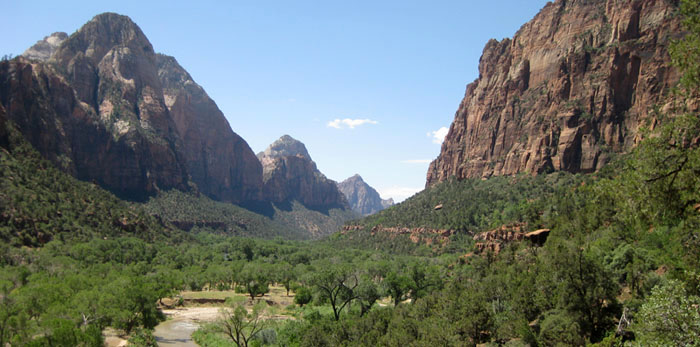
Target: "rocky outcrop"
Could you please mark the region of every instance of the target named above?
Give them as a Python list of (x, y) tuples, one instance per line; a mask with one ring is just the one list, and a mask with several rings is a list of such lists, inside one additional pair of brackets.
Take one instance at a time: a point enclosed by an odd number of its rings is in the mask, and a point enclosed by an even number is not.
[(286, 134), (269, 146), (265, 151), (258, 154), (258, 158), (262, 164), (263, 170), (263, 196), (264, 200), (274, 203), (288, 202), (296, 200), (308, 208), (326, 210), (332, 208), (349, 208), (347, 201), (344, 196), (339, 190), (335, 182), (327, 178), (319, 171), (309, 155), (304, 144), (287, 135)]
[(22, 56), (30, 60), (47, 61), (53, 54), (60, 45), (68, 36), (65, 32), (57, 32), (50, 35), (39, 41), (34, 45), (25, 51)]
[(431, 163), (427, 176), (427, 186), (451, 177), (464, 178), (515, 174), (521, 172), (536, 173), (558, 170), (574, 172), (592, 172), (604, 166), (613, 154), (627, 151), (634, 145), (638, 129), (645, 119), (652, 116), (655, 105), (663, 108), (668, 101), (667, 93), (677, 80), (679, 74), (669, 65), (668, 44), (680, 34), (678, 18), (675, 14), (677, 2), (661, 0), (618, 1), (614, 0), (558, 0), (548, 4), (529, 22), (522, 26), (512, 39), (492, 40), (486, 44), (479, 65), (479, 78), (468, 86), (437, 159)]
[(497, 229), (479, 233), (473, 236), (475, 253), (479, 254), (489, 251), (499, 253), (503, 246), (509, 243), (516, 241), (529, 240), (533, 245), (542, 246), (546, 241), (550, 231), (549, 229), (540, 229), (530, 232), (522, 232), (526, 225), (525, 223), (515, 223), (508, 225), (504, 225)]
[(23, 57), (0, 63), (0, 99), (9, 119), (13, 120), (27, 140), (45, 157), (64, 170), (82, 180), (93, 181), (123, 198), (142, 200), (159, 190), (172, 189), (189, 190), (194, 182), (202, 192), (214, 199), (237, 203), (260, 200), (262, 184), (262, 168), (245, 141), (233, 132), (223, 115), (204, 91), (173, 58), (156, 54), (151, 44), (137, 25), (127, 17), (112, 13), (106, 13), (97, 16), (69, 37), (59, 33), (49, 36), (26, 51)]
[(260, 200), (262, 188), (262, 166), (245, 140), (233, 132), (226, 119), (215, 103), (206, 93), (178, 63), (173, 57), (157, 54), (156, 59), (159, 78), (163, 88), (165, 102), (182, 141), (182, 149), (190, 176), (201, 192), (213, 199), (237, 203)]
[(351, 208), (356, 212), (364, 216), (370, 215), (382, 210), (394, 204), (393, 199), (383, 200), (376, 190), (370, 186), (357, 174), (338, 184), (338, 187), (345, 196)]

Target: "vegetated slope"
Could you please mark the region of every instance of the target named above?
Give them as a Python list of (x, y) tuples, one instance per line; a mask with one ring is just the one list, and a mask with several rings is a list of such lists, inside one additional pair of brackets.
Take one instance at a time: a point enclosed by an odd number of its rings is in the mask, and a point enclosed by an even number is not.
[(395, 206), (361, 220), (359, 224), (370, 228), (379, 225), (390, 227), (421, 227), (439, 229), (450, 229), (462, 232), (472, 233), (513, 221), (521, 220), (526, 221), (536, 218), (537, 206), (543, 206), (546, 200), (563, 188), (568, 188), (581, 181), (583, 177), (565, 173), (552, 173), (554, 174), (536, 176), (522, 175), (510, 177), (495, 177), (486, 180), (470, 179), (459, 181), (455, 179), (449, 180), (428, 188), (403, 202)]
[(128, 204), (94, 184), (79, 181), (57, 169), (28, 144), (11, 123), (4, 119), (4, 109), (0, 108), (0, 137), (0, 240), (11, 245), (40, 246), (53, 239), (83, 241), (98, 237), (115, 237), (132, 236), (152, 242), (165, 240), (176, 241), (185, 237), (182, 233), (146, 213), (139, 207)]
[(678, 79), (678, 71), (672, 65), (667, 46), (682, 34), (676, 1), (651, 0), (633, 1), (580, 0), (570, 1), (559, 0), (549, 3), (530, 21), (521, 27), (512, 39), (492, 40), (486, 44), (479, 65), (479, 78), (468, 85), (437, 159), (431, 163), (427, 176), (427, 186), (454, 177), (462, 179), (514, 174), (521, 172), (538, 173), (559, 170), (571, 172), (591, 172), (599, 169), (611, 160), (611, 154), (627, 152), (638, 139), (638, 130), (646, 118), (655, 115), (655, 108), (667, 109), (673, 100), (667, 95)]
[(471, 237), (476, 233), (511, 223), (523, 224), (522, 231), (539, 228), (540, 215), (551, 213), (551, 202), (556, 194), (562, 194), (588, 179), (583, 176), (560, 172), (547, 175), (532, 176), (528, 175), (520, 175), (512, 177), (494, 177), (487, 179), (448, 180), (431, 186), (401, 203), (360, 220), (348, 222), (341, 233), (333, 237), (334, 241), (345, 245), (365, 248), (390, 250), (397, 253), (426, 254), (423, 246), (428, 245), (430, 250), (437, 253), (454, 252), (465, 252), (471, 249)]
[(354, 219), (358, 217), (356, 213), (349, 209), (339, 208), (331, 208), (325, 211), (320, 211), (308, 208), (296, 200), (290, 203), (274, 204), (274, 211), (273, 220), (293, 230), (298, 229), (304, 230), (307, 236), (316, 239), (327, 236), (340, 230), (346, 221)]
[(182, 192), (177, 190), (172, 190), (165, 192), (161, 192), (142, 205), (145, 211), (159, 216), (177, 227), (187, 231), (208, 231), (233, 236), (242, 236), (266, 238), (282, 237), (288, 239), (308, 239), (312, 236), (306, 229), (284, 221), (279, 221), (275, 215), (272, 219), (232, 204), (214, 201), (205, 196)]

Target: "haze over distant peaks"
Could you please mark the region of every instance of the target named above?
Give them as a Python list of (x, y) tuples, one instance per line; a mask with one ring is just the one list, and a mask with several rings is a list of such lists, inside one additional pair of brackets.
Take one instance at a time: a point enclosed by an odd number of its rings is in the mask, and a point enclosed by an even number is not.
[(381, 198), (377, 191), (366, 183), (359, 174), (356, 174), (351, 177), (338, 184), (338, 187), (345, 196), (352, 209), (356, 212), (364, 216), (371, 215), (395, 204), (393, 199), (381, 199)]
[(263, 196), (266, 201), (278, 203), (296, 200), (307, 207), (315, 209), (326, 209), (330, 207), (348, 209), (349, 207), (344, 195), (338, 189), (335, 183), (320, 172), (308, 153), (304, 144), (288, 135), (284, 135), (273, 143), (264, 151), (257, 155), (263, 167)]
[(258, 157), (271, 157), (298, 156), (311, 160), (311, 158), (304, 144), (288, 135), (284, 135), (274, 142), (264, 151), (258, 154)]
[(68, 38), (67, 34), (63, 32), (56, 32), (48, 36), (44, 37), (44, 38), (25, 51), (22, 55), (23, 56), (29, 59), (35, 60), (44, 61), (48, 60), (64, 40)]

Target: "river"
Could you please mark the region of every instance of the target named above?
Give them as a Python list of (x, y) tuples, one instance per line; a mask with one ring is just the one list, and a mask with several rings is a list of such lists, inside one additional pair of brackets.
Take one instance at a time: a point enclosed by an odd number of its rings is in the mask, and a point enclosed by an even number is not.
[(214, 321), (218, 316), (219, 312), (219, 308), (215, 307), (188, 307), (169, 310), (163, 310), (168, 319), (155, 327), (154, 336), (155, 336), (159, 346), (165, 346), (169, 347), (173, 346), (192, 347), (197, 346), (191, 338), (191, 334), (199, 328), (199, 324)]

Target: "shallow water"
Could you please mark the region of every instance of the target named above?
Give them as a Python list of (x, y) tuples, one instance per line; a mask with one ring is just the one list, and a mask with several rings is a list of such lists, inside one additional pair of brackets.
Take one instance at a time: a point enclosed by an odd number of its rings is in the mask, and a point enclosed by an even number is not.
[(195, 323), (188, 321), (184, 321), (176, 318), (174, 319), (165, 321), (155, 327), (154, 336), (155, 336), (159, 346), (173, 346), (194, 347), (199, 346), (192, 340), (191, 335), (199, 326)]

